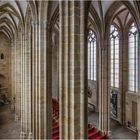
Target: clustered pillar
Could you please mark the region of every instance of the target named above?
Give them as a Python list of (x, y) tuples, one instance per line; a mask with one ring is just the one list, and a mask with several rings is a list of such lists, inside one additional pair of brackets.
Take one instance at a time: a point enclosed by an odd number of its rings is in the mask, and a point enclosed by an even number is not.
[(60, 118), (59, 122), (60, 128), (60, 139), (77, 139), (81, 138), (82, 139), (87, 138), (87, 117), (86, 119), (87, 111), (87, 92), (86, 88), (87, 86), (86, 71), (86, 25), (85, 27), (86, 16), (85, 14), (86, 10), (85, 3), (83, 2), (65, 1), (60, 1), (59, 7), (60, 11), (60, 32), (59, 36), (60, 38), (59, 43), (60, 41), (59, 48), (59, 94)]
[(109, 101), (110, 99), (108, 83), (108, 76), (107, 72), (108, 72), (107, 53), (107, 46), (106, 48), (102, 46), (101, 47), (99, 50), (99, 128), (103, 133), (108, 134), (109, 134), (110, 126), (110, 111), (109, 106), (110, 108)]

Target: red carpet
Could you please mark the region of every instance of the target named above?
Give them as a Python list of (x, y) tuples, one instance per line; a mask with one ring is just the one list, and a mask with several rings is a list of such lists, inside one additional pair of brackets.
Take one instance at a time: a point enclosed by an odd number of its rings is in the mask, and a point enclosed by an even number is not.
[[(52, 118), (53, 116), (52, 125), (52, 140), (60, 139), (59, 138), (59, 125), (58, 121), (59, 115), (59, 104), (57, 100), (56, 99), (52, 99), (52, 103), (53, 113)], [(105, 139), (109, 139), (110, 138), (106, 135), (103, 135), (101, 131), (99, 131), (93, 126), (91, 125), (93, 124), (88, 124), (88, 139), (95, 140)]]

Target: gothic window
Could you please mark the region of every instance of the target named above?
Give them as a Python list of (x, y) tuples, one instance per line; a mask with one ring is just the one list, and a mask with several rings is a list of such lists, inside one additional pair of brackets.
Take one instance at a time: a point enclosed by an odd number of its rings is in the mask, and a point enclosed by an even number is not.
[(0, 57), (2, 58), (0, 59), (4, 59), (4, 54), (2, 52)]
[(110, 56), (111, 64), (111, 86), (114, 87), (119, 88), (119, 34), (118, 30), (115, 25), (111, 25), (110, 30), (110, 44), (111, 52), (110, 50), (111, 54)]
[(88, 39), (88, 79), (96, 81), (96, 37), (93, 31), (91, 30), (89, 30)]
[(138, 36), (137, 27), (136, 29), (134, 22), (130, 27), (128, 37), (128, 90), (135, 92), (139, 91), (138, 90)]

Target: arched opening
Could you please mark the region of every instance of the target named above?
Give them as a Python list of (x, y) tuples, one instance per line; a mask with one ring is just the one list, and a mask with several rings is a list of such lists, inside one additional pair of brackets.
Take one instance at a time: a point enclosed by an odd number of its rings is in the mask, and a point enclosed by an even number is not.
[(88, 50), (88, 122), (89, 124), (93, 124), (94, 126), (94, 127), (98, 128), (99, 121), (98, 112), (98, 88), (97, 90), (98, 86), (98, 75), (97, 77), (98, 71), (97, 72), (98, 66), (98, 49), (97, 38), (95, 33), (91, 27), (88, 31), (88, 46), (87, 44)]
[(120, 77), (119, 79), (119, 68), (120, 64), (119, 62), (120, 56), (119, 58), (120, 52), (119, 50), (120, 46), (120, 42), (119, 35), (120, 37), (117, 27), (115, 25), (111, 25), (110, 30), (110, 53), (111, 51), (110, 55), (111, 67), (110, 65), (111, 69), (111, 95), (110, 94), (111, 98), (110, 100), (111, 102), (111, 118), (112, 116), (115, 120), (118, 116), (116, 115), (118, 115), (117, 111), (119, 110), (117, 108), (118, 104), (118, 97), (119, 81)]
[[(110, 122), (111, 126), (110, 128), (112, 135), (113, 138), (119, 138), (118, 134), (123, 132), (122, 138), (136, 138), (136, 133), (132, 132), (129, 128), (130, 128), (131, 121), (127, 121), (131, 119), (130, 115), (134, 117), (136, 123), (136, 116), (135, 118), (137, 108), (135, 103), (134, 102), (137, 97), (132, 98), (133, 95), (129, 92), (129, 75), (131, 78), (131, 86), (133, 81), (132, 74), (133, 76), (132, 72), (130, 75), (129, 70), (129, 60), (134, 61), (129, 59), (129, 49), (128, 51), (129, 46), (128, 39), (129, 41), (127, 25), (128, 26), (132, 20), (132, 16), (130, 12), (125, 5), (122, 4), (120, 8), (119, 7), (116, 13), (115, 11), (113, 18), (110, 23), (110, 27), (108, 28), (110, 31), (110, 35), (108, 39), (109, 41), (109, 56), (108, 58), (110, 62), (110, 69), (109, 76), (110, 74), (110, 79), (108, 82), (110, 86), (109, 95), (110, 93), (110, 118), (111, 118)], [(135, 107), (135, 115), (133, 115), (132, 106)], [(122, 125), (122, 127), (119, 126)], [(136, 128), (135, 131), (136, 132)]]
[[(132, 84), (132, 80), (134, 84), (134, 81), (138, 81), (138, 76), (133, 80), (131, 72), (129, 76), (129, 64), (128, 66), (129, 61), (127, 47), (128, 47), (127, 36), (127, 27), (130, 22), (134, 21), (136, 17), (132, 15), (133, 8), (129, 4), (129, 10), (124, 4), (126, 3), (118, 2), (101, 2), (101, 3), (93, 1), (91, 4), (92, 9), (89, 15), (93, 22), (94, 27), (97, 32), (97, 41), (99, 45), (99, 58), (99, 64), (97, 76), (97, 90), (96, 94), (99, 94), (99, 99), (100, 100), (96, 99), (97, 95), (94, 95), (94, 99), (99, 103), (99, 112), (98, 119), (99, 117), (98, 126), (104, 133), (108, 133), (112, 138), (119, 138), (119, 134), (123, 133), (120, 138), (136, 138), (136, 134), (129, 130), (128, 125), (129, 121), (127, 121), (130, 115), (133, 120), (133, 126), (136, 122), (137, 111), (136, 97), (137, 96), (129, 94), (128, 90), (129, 86), (127, 80), (128, 82), (131, 76), (131, 86)], [(134, 75), (137, 75), (137, 71), (136, 68), (138, 67), (137, 60), (135, 63), (137, 66), (135, 66)], [(134, 111), (131, 110), (133, 105)], [(114, 7), (117, 8), (117, 10), (114, 10)], [(131, 99), (132, 95), (135, 98)], [(91, 117), (96, 118), (94, 115)], [(136, 126), (134, 131), (136, 132)], [(105, 24), (103, 23), (105, 19)], [(137, 89), (137, 86), (134, 88)], [(89, 72), (88, 75), (89, 78)]]
[(1, 53), (0, 58), (3, 59), (4, 59), (4, 55), (5, 54)]

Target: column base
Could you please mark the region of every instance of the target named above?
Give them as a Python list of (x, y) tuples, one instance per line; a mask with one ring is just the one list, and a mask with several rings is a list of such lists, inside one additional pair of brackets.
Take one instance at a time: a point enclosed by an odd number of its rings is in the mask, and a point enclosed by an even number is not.
[(111, 136), (111, 131), (110, 130), (106, 131), (102, 130), (101, 132), (105, 135)]
[(14, 112), (15, 110), (15, 105), (13, 104), (11, 104), (11, 111)]
[(20, 135), (20, 139), (26, 139), (26, 133), (25, 132), (21, 132)]
[(15, 114), (15, 121), (18, 121), (19, 119), (18, 115)]
[(32, 132), (29, 132), (28, 139), (32, 139)]

